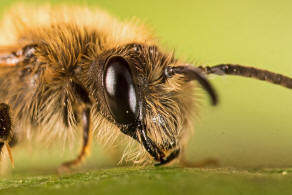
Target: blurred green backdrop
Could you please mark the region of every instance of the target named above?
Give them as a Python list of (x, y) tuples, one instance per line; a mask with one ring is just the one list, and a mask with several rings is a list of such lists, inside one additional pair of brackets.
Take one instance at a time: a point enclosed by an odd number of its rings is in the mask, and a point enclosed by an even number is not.
[[(279, 1), (249, 0), (242, 1), (232, 0), (196, 0), (162, 1), (151, 0), (143, 1), (85, 0), (71, 1), (67, 0), (41, 1), (31, 1), (24, 1), (31, 3), (50, 2), (54, 4), (61, 3), (89, 5), (93, 7), (98, 6), (124, 20), (134, 16), (141, 19), (154, 30), (165, 46), (176, 49), (177, 56), (188, 58), (200, 64), (214, 65), (221, 63), (235, 63), (262, 68), (292, 76), (292, 22), (292, 2), (283, 0)], [(196, 129), (188, 148), (188, 159), (196, 161), (211, 157), (218, 159), (222, 166), (245, 167), (279, 167), (292, 166), (292, 122), (291, 118), (292, 110), (292, 91), (281, 87), (250, 79), (234, 77), (220, 77), (214, 76), (210, 79), (217, 89), (220, 96), (220, 104), (216, 107), (209, 106), (207, 96), (203, 103), (200, 113), (200, 119), (195, 123)], [(44, 165), (52, 161), (54, 165), (64, 161), (64, 157), (43, 149), (36, 153), (31, 154), (17, 147), (15, 152), (16, 167), (15, 172), (32, 167)], [(88, 163), (97, 167), (105, 161), (100, 155), (93, 154)], [(20, 1), (10, 0), (0, 0), (1, 13), (14, 3)], [(102, 154), (101, 149), (95, 149), (93, 153)], [(65, 154), (65, 158), (70, 158), (76, 154)]]

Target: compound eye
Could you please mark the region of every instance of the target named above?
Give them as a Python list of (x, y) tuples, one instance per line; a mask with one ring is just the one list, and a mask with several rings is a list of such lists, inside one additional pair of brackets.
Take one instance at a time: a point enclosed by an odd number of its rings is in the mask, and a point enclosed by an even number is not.
[(115, 120), (121, 124), (128, 124), (134, 122), (136, 119), (138, 114), (137, 101), (137, 97), (130, 68), (128, 62), (123, 58), (119, 56), (115, 56), (110, 58), (107, 62), (104, 75), (105, 98), (109, 109), (111, 113)]

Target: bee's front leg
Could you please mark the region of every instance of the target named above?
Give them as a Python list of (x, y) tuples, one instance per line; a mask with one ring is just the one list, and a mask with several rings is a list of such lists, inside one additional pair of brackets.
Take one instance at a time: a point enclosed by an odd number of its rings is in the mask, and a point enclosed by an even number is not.
[(200, 161), (195, 161), (195, 162), (187, 160), (186, 157), (185, 146), (183, 146), (181, 150), (181, 154), (179, 158), (179, 164), (184, 167), (197, 168), (214, 167), (218, 167), (220, 166), (220, 162), (216, 159), (214, 158), (210, 158), (204, 159)]
[(77, 166), (80, 165), (89, 154), (92, 134), (91, 133), (91, 127), (90, 122), (91, 124), (90, 114), (91, 106), (92, 104), (85, 89), (80, 85), (75, 83), (72, 83), (72, 88), (75, 93), (75, 96), (79, 104), (79, 112), (81, 115), (82, 131), (83, 131), (82, 135), (83, 141), (81, 150), (78, 156), (74, 159), (70, 161), (63, 163), (59, 169), (57, 170), (60, 172), (68, 171), (72, 168)]

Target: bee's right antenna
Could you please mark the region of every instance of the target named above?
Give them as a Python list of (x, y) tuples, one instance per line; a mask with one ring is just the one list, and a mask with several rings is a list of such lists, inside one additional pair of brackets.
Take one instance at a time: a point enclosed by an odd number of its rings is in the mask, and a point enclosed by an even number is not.
[(204, 67), (202, 66), (198, 67), (202, 72), (206, 74), (226, 75), (235, 75), (254, 78), (259, 80), (263, 80), (275, 84), (280, 85), (284, 87), (292, 89), (292, 78), (265, 70), (240, 65), (226, 64), (221, 64), (214, 66), (210, 67), (208, 66)]
[(197, 80), (203, 88), (207, 91), (210, 96), (212, 103), (212, 105), (216, 105), (218, 102), (218, 98), (217, 94), (215, 90), (201, 69), (194, 67), (190, 65), (186, 65), (182, 66), (170, 66), (166, 67), (165, 71), (165, 75), (167, 78), (171, 78), (173, 75), (177, 74), (181, 74), (185, 76), (189, 80)]

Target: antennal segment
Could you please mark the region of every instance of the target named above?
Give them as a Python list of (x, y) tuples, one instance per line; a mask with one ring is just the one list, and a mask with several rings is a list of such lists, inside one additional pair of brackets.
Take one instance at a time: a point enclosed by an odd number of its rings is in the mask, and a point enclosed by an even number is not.
[(212, 66), (213, 67), (207, 66), (199, 66), (198, 69), (200, 69), (203, 73), (207, 74), (226, 75), (236, 75), (245, 77), (249, 77), (269, 82), (275, 84), (280, 85), (284, 87), (292, 89), (292, 78), (265, 70), (259, 69), (253, 67), (249, 67), (240, 65), (226, 64), (218, 64), (220, 65)]
[(202, 72), (200, 69), (189, 65), (185, 65), (187, 66), (172, 66), (174, 67), (168, 66), (165, 70), (165, 75), (167, 78), (171, 78), (173, 75), (177, 74), (181, 74), (186, 76), (190, 81), (193, 80), (197, 80), (200, 84), (208, 93), (211, 99), (212, 105), (216, 105), (218, 102), (218, 98), (217, 94), (215, 90), (204, 74)]

